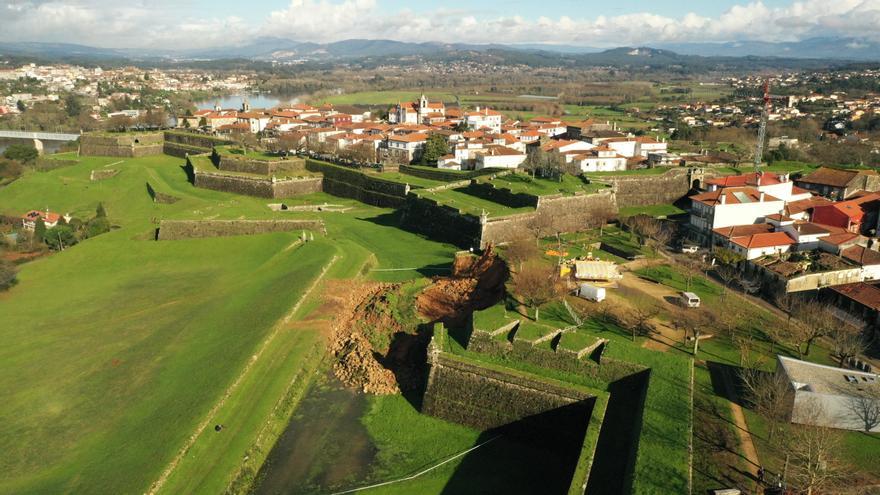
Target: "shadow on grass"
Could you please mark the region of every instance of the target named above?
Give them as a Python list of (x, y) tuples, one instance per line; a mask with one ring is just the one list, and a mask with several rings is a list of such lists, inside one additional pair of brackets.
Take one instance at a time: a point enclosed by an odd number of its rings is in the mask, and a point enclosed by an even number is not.
[(628, 493), (629, 477), (633, 469), (640, 433), (644, 399), (650, 376), (650, 370), (646, 370), (616, 381), (609, 385), (610, 396), (601, 428), (593, 464), (588, 481), (587, 492), (593, 495)]
[(484, 431), (474, 445), (492, 441), (463, 457), (441, 493), (451, 495), (466, 493), (523, 493), (564, 494), (568, 492), (577, 464), (595, 399), (588, 399), (527, 417), (500, 427)]

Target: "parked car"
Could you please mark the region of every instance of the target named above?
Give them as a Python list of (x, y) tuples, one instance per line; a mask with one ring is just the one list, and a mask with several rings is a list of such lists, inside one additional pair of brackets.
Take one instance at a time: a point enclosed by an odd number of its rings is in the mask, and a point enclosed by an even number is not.
[(696, 308), (700, 307), (701, 301), (698, 295), (692, 292), (682, 291), (679, 295), (679, 300), (682, 306), (690, 308)]

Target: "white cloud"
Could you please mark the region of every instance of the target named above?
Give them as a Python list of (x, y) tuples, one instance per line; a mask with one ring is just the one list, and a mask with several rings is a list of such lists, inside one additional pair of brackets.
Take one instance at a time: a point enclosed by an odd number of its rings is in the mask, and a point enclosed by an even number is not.
[(766, 41), (789, 41), (818, 36), (841, 36), (880, 40), (880, 0), (800, 0), (783, 7), (770, 7), (759, 1), (737, 4), (714, 18), (691, 13), (676, 17), (646, 11), (608, 17), (597, 13), (587, 16), (572, 9), (557, 17), (545, 16), (528, 19), (512, 13), (504, 15), (439, 8), (428, 11), (390, 11), (375, 0), (291, 0), (286, 7), (270, 12), (262, 22), (250, 23), (236, 16), (201, 16), (188, 4), (170, 0), (121, 2), (117, 0), (0, 0), (0, 40), (61, 41), (120, 47), (202, 47), (243, 43), (258, 36), (278, 36), (303, 41), (323, 42), (354, 38), (483, 43), (505, 43), (536, 42), (612, 46), (649, 44), (659, 42), (761, 40)]

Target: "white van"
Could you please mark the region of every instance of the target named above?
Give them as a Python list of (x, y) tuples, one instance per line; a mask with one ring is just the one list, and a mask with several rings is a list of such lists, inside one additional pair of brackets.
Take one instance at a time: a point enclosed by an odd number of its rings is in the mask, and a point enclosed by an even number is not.
[(679, 299), (682, 306), (692, 308), (696, 308), (700, 307), (701, 300), (700, 300), (699, 296), (692, 292), (682, 291), (679, 295)]
[(596, 302), (600, 302), (604, 300), (606, 296), (606, 292), (605, 288), (601, 287), (597, 287), (586, 283), (584, 283), (579, 286), (578, 296), (584, 299)]

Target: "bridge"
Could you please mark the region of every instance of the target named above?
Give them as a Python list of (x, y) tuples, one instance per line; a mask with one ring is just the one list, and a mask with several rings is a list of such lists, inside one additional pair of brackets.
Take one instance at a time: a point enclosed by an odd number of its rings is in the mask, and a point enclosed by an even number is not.
[(9, 138), (32, 139), (52, 141), (73, 141), (79, 138), (81, 134), (58, 133), (35, 131), (22, 131), (0, 130), (0, 138)]

